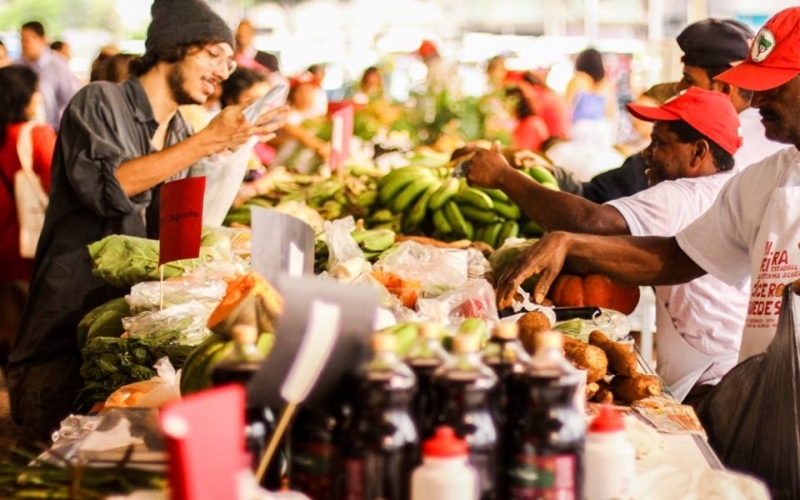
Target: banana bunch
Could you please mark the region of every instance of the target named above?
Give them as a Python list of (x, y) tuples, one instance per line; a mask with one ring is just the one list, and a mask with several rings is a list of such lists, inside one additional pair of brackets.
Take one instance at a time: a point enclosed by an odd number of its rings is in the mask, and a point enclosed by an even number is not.
[[(379, 181), (377, 198), (381, 208), (373, 212), (366, 222), (372, 227), (386, 227), (404, 234), (420, 234), (429, 235), (443, 241), (453, 241), (463, 239), (482, 241), (495, 248), (499, 248), (508, 238), (519, 237), (536, 238), (543, 234), (542, 228), (523, 214), (518, 206), (511, 201), (505, 193), (496, 189), (485, 189), (468, 186), (465, 180), (452, 177), (448, 168), (431, 168), (420, 166), (409, 166), (392, 171)], [(521, 171), (547, 188), (558, 190), (558, 184), (553, 175), (544, 167), (534, 166)]]
[[(367, 260), (372, 261), (376, 260), (385, 252), (391, 249), (395, 245), (396, 236), (394, 231), (387, 229), (355, 229), (351, 234), (354, 240), (359, 246)], [(329, 248), (324, 235), (319, 235), (315, 242), (315, 271), (319, 273), (327, 269), (329, 253)]]

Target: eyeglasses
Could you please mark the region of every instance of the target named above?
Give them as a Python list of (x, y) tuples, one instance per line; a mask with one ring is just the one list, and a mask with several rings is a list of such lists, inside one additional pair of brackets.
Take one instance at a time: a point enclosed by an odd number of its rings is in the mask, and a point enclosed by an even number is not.
[(206, 47), (203, 50), (208, 56), (211, 66), (215, 68), (225, 67), (227, 70), (229, 75), (235, 71), (237, 67), (237, 62), (231, 58), (227, 58), (224, 52), (220, 50), (216, 50)]

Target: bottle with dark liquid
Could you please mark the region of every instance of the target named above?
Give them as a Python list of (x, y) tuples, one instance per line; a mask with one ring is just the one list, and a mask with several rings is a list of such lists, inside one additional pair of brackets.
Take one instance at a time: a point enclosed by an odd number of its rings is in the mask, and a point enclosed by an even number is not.
[(421, 440), (431, 437), (434, 431), (433, 421), (434, 397), (431, 381), (434, 372), (451, 358), (440, 342), (440, 326), (433, 323), (425, 323), (419, 326), (418, 336), (407, 352), (404, 360), (414, 373), (417, 378), (417, 390), (414, 400), (412, 413), (414, 417)]
[[(212, 371), (211, 378), (214, 386), (220, 386), (230, 384), (237, 384), (246, 386), (259, 369), (265, 357), (257, 347), (258, 332), (255, 326), (247, 325), (237, 325), (232, 328), (233, 348)], [(251, 455), (251, 466), (253, 470), (257, 470), (261, 456), (265, 450), (269, 439), (276, 426), (274, 415), (270, 408), (246, 404), (245, 411), (245, 443), (246, 451)], [(273, 460), (264, 477), (263, 486), (271, 490), (277, 490), (281, 488), (285, 458), (277, 456)]]
[(371, 342), (375, 357), (361, 369), (357, 378), (358, 403), (355, 407), (351, 428), (343, 443), (344, 491), (340, 498), (347, 500), (408, 500), (409, 488), (411, 473), (419, 461), (419, 443), (417, 431), (410, 412), (416, 385), (415, 375), (396, 355), (396, 339), (392, 334), (374, 334)]
[(530, 357), (519, 340), (519, 329), (517, 323), (499, 323), (494, 328), (491, 336), (482, 352), (482, 361), (493, 370), (499, 379), (493, 395), (493, 407), (499, 428), (504, 428), (509, 404), (514, 402), (515, 384), (517, 379), (517, 375), (525, 371), (530, 361)]
[(511, 500), (555, 498), (562, 500), (578, 500), (580, 496), (583, 470), (583, 455), (586, 425), (584, 415), (576, 403), (576, 395), (580, 385), (579, 372), (564, 358), (562, 333), (554, 331), (539, 333), (536, 338), (534, 354), (525, 373), (519, 376), (519, 388), (515, 396), (520, 402), (513, 407), (514, 413), (509, 415), (504, 448), (507, 492), (504, 498)]
[(292, 424), (290, 442), (290, 485), (292, 490), (300, 491), (316, 500), (336, 500), (334, 488), (334, 452), (335, 448), (334, 433), (337, 423), (335, 415), (330, 412), (319, 409), (300, 408)]
[(436, 409), (435, 425), (444, 425), (452, 427), (458, 436), (466, 441), (469, 449), (469, 463), (478, 471), (479, 483), (480, 500), (500, 499), (497, 483), (498, 467), (500, 457), (499, 448), (498, 428), (491, 410), (491, 398), (498, 379), (494, 372), (481, 361), (479, 336), (468, 334), (457, 334), (453, 340), (455, 354), (449, 362), (441, 366), (434, 374), (433, 381)]

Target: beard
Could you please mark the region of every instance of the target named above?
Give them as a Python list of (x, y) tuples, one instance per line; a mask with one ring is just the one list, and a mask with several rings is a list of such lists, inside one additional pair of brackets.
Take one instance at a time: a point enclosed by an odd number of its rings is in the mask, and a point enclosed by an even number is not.
[(199, 101), (188, 93), (185, 89), (185, 79), (182, 72), (182, 64), (177, 62), (171, 69), (167, 77), (167, 80), (170, 91), (175, 102), (179, 105), (202, 104), (204, 101)]

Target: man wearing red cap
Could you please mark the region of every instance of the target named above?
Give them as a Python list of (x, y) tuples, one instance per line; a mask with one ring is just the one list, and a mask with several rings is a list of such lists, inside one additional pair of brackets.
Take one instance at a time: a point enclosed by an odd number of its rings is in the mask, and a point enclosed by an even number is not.
[[(569, 267), (576, 270), (601, 272), (621, 281), (642, 285), (684, 283), (709, 274), (731, 285), (741, 285), (751, 279), (750, 297), (740, 351), (741, 360), (765, 351), (775, 335), (781, 304), (781, 291), (791, 283), (795, 292), (800, 293), (800, 175), (800, 115), (796, 112), (800, 105), (800, 7), (791, 7), (773, 16), (757, 34), (746, 61), (717, 76), (718, 80), (753, 91), (752, 106), (759, 110), (767, 138), (794, 146), (782, 150), (745, 169), (726, 184), (706, 214), (673, 237), (632, 237), (598, 238), (555, 232), (544, 237), (514, 266), (501, 278), (498, 291), (501, 301), (513, 297), (517, 286), (526, 276), (538, 271), (541, 277), (536, 287), (535, 297), (540, 301), (569, 257)], [(724, 378), (719, 390), (727, 384)], [(796, 468), (788, 473), (796, 475)]]
[[(629, 110), (640, 119), (655, 122), (651, 143), (644, 151), (650, 188), (635, 195), (600, 205), (572, 194), (549, 190), (507, 165), (501, 155), (485, 150), (476, 152), (466, 168), (470, 184), (502, 190), (534, 220), (548, 230), (567, 230), (586, 234), (652, 236), (673, 235), (701, 216), (713, 202), (723, 185), (732, 178), (733, 156), (741, 144), (738, 116), (729, 99), (719, 92), (691, 88), (659, 107), (628, 105)], [(736, 362), (747, 297), (746, 289), (727, 285), (709, 276), (685, 285), (657, 287), (659, 335), (658, 370), (678, 399), (683, 400), (696, 385), (695, 395), (716, 383)], [(513, 291), (534, 269), (526, 267), (523, 254), (513, 267)], [(507, 293), (498, 300), (500, 308), (509, 307), (513, 294)]]

